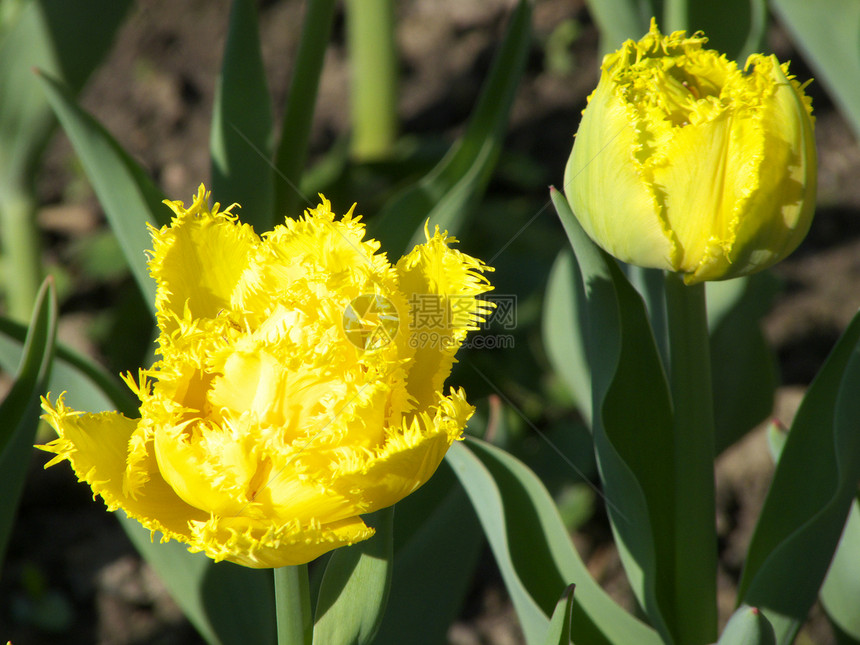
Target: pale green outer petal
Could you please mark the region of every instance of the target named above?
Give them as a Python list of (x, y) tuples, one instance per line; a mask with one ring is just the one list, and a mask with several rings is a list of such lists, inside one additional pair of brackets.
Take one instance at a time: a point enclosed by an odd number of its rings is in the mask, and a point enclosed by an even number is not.
[(564, 191), (576, 216), (588, 235), (603, 248), (618, 259), (643, 266), (673, 270), (675, 244), (658, 215), (660, 208), (637, 168), (633, 155), (637, 146), (635, 125), (621, 101), (615, 97), (609, 75), (605, 71), (584, 112), (572, 153), (565, 170)]

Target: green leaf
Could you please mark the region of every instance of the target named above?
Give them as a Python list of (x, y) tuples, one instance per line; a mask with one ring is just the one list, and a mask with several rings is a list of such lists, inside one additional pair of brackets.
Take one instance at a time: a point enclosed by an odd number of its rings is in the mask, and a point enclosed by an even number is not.
[[(378, 645), (399, 645), (404, 642), (404, 634), (409, 634), (409, 645), (434, 645), (445, 641), (451, 623), (460, 615), (483, 544), (481, 530), (465, 494), (444, 461), (430, 481), (419, 490), (398, 503), (396, 509), (394, 568), (388, 607), (374, 643)], [(432, 606), (433, 612), (426, 611)]]
[(33, 450), (32, 446), (39, 418), (39, 395), (45, 391), (53, 355), (57, 313), (56, 296), (52, 281), (46, 280), (39, 291), (24, 348), (18, 373), (11, 389), (0, 407), (0, 489), (4, 490), (0, 498), (0, 563), (2, 563), (15, 518), (18, 503)]
[(272, 229), (274, 217), (273, 165), (271, 159), (272, 119), (270, 99), (262, 57), (255, 4), (250, 0), (233, 0), (222, 68), (216, 87), (210, 138), (212, 193), (215, 200), (226, 204), (237, 203), (241, 205), (240, 220), (253, 226), (258, 234)]
[(548, 632), (545, 641), (545, 645), (570, 645), (572, 637), (572, 617), (574, 605), (573, 602), (575, 585), (571, 584), (566, 588), (558, 602), (550, 620)]
[(778, 420), (774, 419), (767, 425), (766, 432), (769, 451), (774, 463), (778, 462), (788, 436), (788, 429), (781, 424)]
[(130, 5), (131, 0), (118, 0), (108, 3), (98, 0), (82, 0), (70, 3), (65, 0), (42, 0), (27, 2), (11, 27), (3, 33), (0, 47), (0, 135), (0, 187), (6, 188), (8, 182), (29, 182), (54, 123), (53, 116), (33, 71), (36, 67), (63, 80), (76, 94), (110, 46), (115, 32)]
[(650, 17), (658, 15), (653, 0), (588, 0), (588, 7), (598, 26), (601, 35), (600, 48), (603, 54), (616, 50), (626, 39), (638, 39), (648, 32)]
[(573, 545), (549, 493), (534, 473), (519, 461), (500, 449), (476, 439), (468, 438), (465, 443), (456, 443), (449, 451), (446, 458), (466, 491), (483, 527), (529, 644), (543, 643), (550, 627), (548, 618), (563, 590), (573, 583), (578, 587), (574, 602), (573, 641), (598, 645), (607, 643), (648, 645), (662, 642), (657, 634), (618, 606), (592, 578)]
[(765, 616), (757, 608), (753, 608), (746, 605), (743, 605), (737, 609), (728, 622), (718, 641), (718, 645), (775, 645), (776, 641), (773, 628)]
[(429, 219), (431, 233), (435, 225), (455, 235), (461, 228), (470, 210), (482, 195), (497, 161), (505, 133), (507, 118), (525, 63), (530, 44), (531, 29), (529, 0), (521, 0), (510, 21), (503, 44), (496, 57), (466, 131), (434, 169), (415, 184), (388, 202), (382, 210), (368, 222), (369, 236), (380, 241), (391, 257), (398, 257), (425, 239), (423, 229), (425, 221)]
[(688, 34), (700, 30), (708, 37), (707, 47), (726, 54), (729, 59), (737, 59), (740, 63), (744, 63), (748, 55), (763, 51), (767, 21), (766, 5), (764, 0), (724, 0), (719, 3), (700, 1), (689, 2), (689, 17)]
[(592, 418), (591, 399), (591, 378), (587, 360), (586, 322), (584, 318), (585, 294), (578, 266), (568, 248), (560, 252), (552, 268), (544, 300), (543, 323), (543, 335), (546, 352), (552, 366), (559, 375), (574, 397), (579, 411), (589, 426)]
[(805, 0), (772, 0), (770, 6), (790, 32), (793, 38), (815, 71), (816, 79), (821, 81), (843, 114), (848, 118), (856, 137), (860, 138), (860, 41), (860, 4), (854, 0), (820, 0), (816, 3)]
[[(593, 392), (593, 436), (607, 503), (607, 510), (622, 560), (634, 593), (651, 621), (666, 640), (671, 640), (669, 626), (674, 623), (673, 608), (675, 604), (675, 547), (674, 498), (667, 492), (675, 490), (674, 443), (672, 409), (667, 381), (642, 299), (626, 279), (614, 260), (594, 244), (583, 231), (562, 194), (552, 188), (551, 197), (576, 254), (587, 296), (588, 342)], [(680, 594), (690, 590), (676, 590)]]
[(249, 643), (264, 645), (274, 645), (276, 641), (274, 596), (271, 569), (253, 569), (226, 562), (215, 563), (201, 553), (191, 554), (185, 545), (175, 541), (162, 543), (154, 542), (148, 530), (122, 513), (116, 513), (117, 517), (137, 550), (160, 577), (187, 618), (210, 645), (245, 645)]
[(313, 641), (316, 645), (362, 645), (372, 642), (382, 620), (387, 602), (392, 576), (393, 552), (393, 526), (394, 508), (387, 508), (365, 517), (365, 521), (376, 529), (376, 534), (371, 538), (355, 545), (335, 550), (326, 567), (316, 607)]
[(707, 302), (710, 332), (711, 372), (714, 397), (715, 427), (715, 449), (718, 454), (764, 420), (772, 411), (777, 378), (773, 354), (762, 334), (760, 321), (769, 309), (777, 289), (776, 283), (770, 275), (764, 272), (747, 278), (707, 283)]
[(860, 643), (860, 611), (858, 611), (858, 599), (860, 599), (860, 504), (856, 498), (853, 503), (839, 544), (820, 592), (820, 600), (828, 616), (844, 635)]
[(36, 217), (35, 179), (40, 158), (56, 123), (33, 69), (40, 68), (63, 78), (76, 94), (107, 50), (114, 33), (130, 2), (123, 0), (106, 4), (98, 0), (84, 0), (72, 3), (61, 0), (32, 0), (28, 2), (3, 2), (0, 29), (0, 181), (0, 221), (3, 261), (7, 274), (16, 276), (5, 284), (6, 311), (13, 319), (24, 320), (28, 318), (44, 272), (41, 260), (39, 232)]
[(293, 217), (299, 215), (299, 204), (306, 200), (299, 188), (307, 158), (307, 152), (321, 72), (325, 54), (329, 41), (334, 14), (335, 0), (316, 0), (307, 4), (302, 34), (282, 123), (281, 136), (276, 155), (276, 164), (279, 180), (275, 184), (275, 215), (277, 220), (284, 216)]
[(796, 415), (779, 460), (773, 480), (750, 545), (738, 595), (743, 602), (762, 609), (774, 627), (778, 643), (788, 643), (804, 621), (817, 595), (838, 542), (860, 480), (860, 397), (855, 396), (860, 384), (860, 313), (851, 322), (810, 387)]
[[(65, 403), (73, 409), (92, 411), (115, 409), (130, 417), (137, 416), (138, 402), (127, 387), (91, 359), (57, 343), (49, 382), (46, 390), (55, 394), (66, 391)], [(27, 328), (21, 324), (5, 319), (0, 319), (0, 369), (12, 371), (21, 359)]]
[(102, 126), (76, 104), (66, 88), (59, 82), (41, 73), (42, 86), (48, 99), (76, 152), (122, 248), (132, 273), (146, 300), (155, 312), (155, 283), (149, 276), (145, 250), (152, 247), (147, 225), (158, 227), (169, 224), (172, 212), (162, 203), (164, 198), (142, 169), (127, 154)]

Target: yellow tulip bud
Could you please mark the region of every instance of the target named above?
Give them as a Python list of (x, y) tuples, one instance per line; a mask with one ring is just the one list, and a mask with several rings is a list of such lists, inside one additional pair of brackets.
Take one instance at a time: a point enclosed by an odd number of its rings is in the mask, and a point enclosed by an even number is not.
[(586, 107), (565, 172), (565, 192), (575, 214), (590, 237), (613, 256), (628, 263), (683, 273), (687, 284), (747, 275), (782, 260), (800, 244), (811, 224), (816, 190), (816, 157), (810, 97), (774, 56), (751, 55), (742, 69), (715, 51), (702, 48), (707, 39), (699, 33), (687, 38), (682, 31), (663, 37), (652, 20), (650, 32), (638, 42), (628, 41), (603, 60), (601, 78)]
[(488, 266), (448, 246), (456, 240), (437, 231), (392, 267), (376, 241), (364, 239), (364, 224), (350, 212), (336, 220), (326, 200), (297, 220), (290, 219), (261, 238), (229, 212), (210, 206), (202, 185), (191, 207), (169, 202), (176, 215), (171, 225), (152, 232), (154, 245), (149, 268), (157, 284), (158, 360), (136, 380), (124, 378), (140, 400), (140, 419), (128, 418), (118, 412), (84, 414), (67, 408), (62, 399), (43, 400), (44, 416), (60, 437), (42, 448), (57, 455), (48, 466), (65, 459), (111, 510), (121, 509), (152, 531), (188, 544), (190, 550), (256, 568), (303, 564), (330, 550), (368, 538), (374, 533), (359, 516), (394, 504), (428, 480), (473, 413), (462, 389), (443, 394), (443, 383), (468, 332), (491, 311), (491, 305), (476, 296), (492, 288), (482, 274)]

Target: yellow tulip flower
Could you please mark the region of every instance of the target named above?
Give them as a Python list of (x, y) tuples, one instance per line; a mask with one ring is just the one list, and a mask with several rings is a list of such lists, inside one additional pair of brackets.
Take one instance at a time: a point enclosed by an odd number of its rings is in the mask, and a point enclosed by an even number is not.
[(650, 32), (638, 42), (628, 41), (603, 60), (601, 78), (586, 107), (565, 172), (565, 191), (576, 217), (593, 240), (611, 254), (628, 263), (683, 273), (687, 284), (746, 275), (771, 265), (791, 253), (805, 237), (813, 215), (816, 186), (816, 157), (810, 97), (774, 56), (751, 55), (742, 69), (713, 50), (703, 49), (706, 40), (700, 32), (688, 38), (682, 31), (663, 36), (652, 19)]
[[(68, 409), (62, 400), (43, 400), (44, 416), (60, 437), (42, 448), (57, 455), (48, 465), (67, 459), (80, 480), (87, 482), (112, 511), (120, 508), (153, 532), (187, 543), (191, 551), (257, 568), (303, 564), (330, 550), (364, 540), (374, 533), (359, 516), (394, 504), (427, 482), (473, 412), (462, 389), (441, 391), (463, 339), (492, 309), (476, 296), (492, 288), (481, 273), (490, 269), (479, 261), (448, 246), (457, 240), (437, 231), (392, 267), (376, 241), (364, 239), (364, 224), (351, 211), (336, 221), (328, 201), (260, 237), (229, 211), (210, 206), (202, 185), (191, 206), (169, 202), (175, 216), (170, 226), (151, 231), (154, 243), (149, 269), (157, 283), (158, 363), (125, 380), (140, 399), (140, 419), (130, 419), (117, 412), (86, 414)], [(422, 302), (435, 316), (419, 316)]]

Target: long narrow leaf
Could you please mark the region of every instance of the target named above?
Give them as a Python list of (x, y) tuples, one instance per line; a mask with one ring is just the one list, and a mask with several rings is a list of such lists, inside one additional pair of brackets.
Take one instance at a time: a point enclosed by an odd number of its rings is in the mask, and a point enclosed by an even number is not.
[(575, 585), (569, 585), (558, 602), (550, 620), (549, 630), (545, 641), (545, 645), (570, 645), (572, 636), (572, 617), (574, 605), (573, 604)]
[(0, 489), (3, 493), (0, 497), (0, 563), (2, 563), (12, 528), (19, 499), (32, 452), (32, 445), (38, 423), (39, 395), (44, 393), (48, 378), (53, 355), (57, 312), (56, 294), (51, 281), (46, 280), (38, 295), (24, 348), (20, 366), (15, 382), (0, 408)]
[(281, 136), (276, 155), (277, 180), (275, 184), (275, 218), (295, 217), (304, 198), (299, 188), (305, 165), (319, 83), (325, 52), (329, 42), (334, 12), (335, 0), (315, 0), (307, 4), (305, 20), (282, 124)]
[(543, 323), (543, 338), (549, 360), (574, 397), (579, 411), (589, 426), (592, 418), (591, 380), (587, 359), (587, 326), (585, 318), (585, 295), (578, 266), (569, 250), (564, 250), (559, 253), (551, 271), (544, 300)]
[(465, 489), (482, 524), (529, 644), (542, 643), (548, 632), (548, 616), (553, 612), (557, 599), (569, 584), (576, 584), (572, 633), (574, 642), (594, 644), (656, 644), (662, 642), (657, 634), (618, 606), (591, 577), (572, 544), (552, 499), (538, 478), (523, 464), (503, 451), (479, 440), (469, 439), (466, 445), (455, 443), (446, 457)]
[[(431, 480), (419, 490), (396, 505), (394, 570), (387, 610), (375, 641), (376, 645), (400, 645), (408, 634), (409, 645), (434, 645), (445, 641), (451, 623), (460, 615), (483, 544), (481, 530), (465, 494), (444, 461)], [(425, 611), (428, 606), (434, 607), (432, 612)]]
[(36, 215), (35, 175), (38, 169), (39, 160), (56, 123), (33, 70), (37, 67), (63, 79), (75, 94), (107, 50), (116, 29), (131, 0), (118, 0), (107, 5), (99, 0), (84, 0), (72, 3), (61, 0), (34, 0), (21, 3), (16, 16), (5, 10), (0, 41), (0, 179), (0, 222), (3, 259), (8, 273), (15, 276), (5, 284), (6, 308), (9, 315), (19, 320), (27, 319), (44, 273)]
[(815, 600), (840, 537), (860, 479), (860, 397), (856, 396), (860, 383), (860, 313), (853, 319), (809, 389), (797, 414), (782, 451), (772, 483), (750, 545), (738, 595), (743, 602), (762, 609), (774, 627), (778, 643), (790, 642)]
[(816, 73), (816, 77), (824, 84), (844, 115), (848, 118), (856, 137), (860, 137), (860, 40), (860, 4), (855, 0), (820, 0), (813, 2), (806, 0), (771, 0), (771, 8), (788, 28), (797, 44), (803, 52)]
[(768, 310), (776, 292), (776, 284), (769, 274), (761, 273), (749, 277), (707, 284), (711, 355), (718, 358), (712, 361), (712, 381), (714, 393), (715, 427), (715, 449), (718, 454), (764, 420), (772, 412), (774, 394), (777, 381), (775, 361), (772, 351), (763, 337), (760, 321)]
[(393, 554), (393, 526), (394, 508), (388, 508), (377, 512), (367, 522), (376, 529), (376, 534), (370, 539), (355, 545), (337, 550), (332, 555), (326, 567), (317, 603), (313, 637), (313, 642), (318, 645), (364, 645), (371, 642), (381, 623), (387, 602), (392, 576)]
[(29, 181), (41, 152), (55, 122), (50, 108), (32, 70), (38, 68), (64, 80), (73, 93), (77, 93), (108, 48), (119, 25), (132, 0), (117, 0), (106, 4), (100, 0), (82, 0), (70, 3), (65, 0), (39, 0), (27, 2), (13, 26), (4, 33), (0, 47), (0, 133), (0, 186), (15, 181)]
[(229, 28), (221, 72), (216, 88), (210, 139), (212, 182), (212, 193), (215, 200), (228, 204), (236, 202), (241, 205), (240, 220), (253, 226), (258, 233), (270, 230), (273, 223), (274, 189), (271, 157), (272, 131), (271, 101), (263, 65), (256, 10), (252, 0), (234, 0), (230, 16)]
[(860, 599), (860, 503), (855, 498), (838, 547), (820, 593), (820, 600), (829, 618), (845, 634), (860, 644), (860, 610), (858, 610), (858, 599)]
[[(90, 359), (59, 343), (55, 346), (55, 355), (46, 391), (56, 394), (66, 391), (65, 401), (71, 408), (92, 411), (115, 409), (133, 418), (137, 414), (138, 402), (127, 387), (116, 378)], [(0, 319), (0, 369), (12, 372), (21, 359), (27, 327), (6, 319)]]
[(504, 510), (504, 500), (492, 476), (483, 464), (475, 458), (473, 454), (460, 444), (454, 444), (446, 455), (446, 460), (460, 480), (469, 497), (483, 527), (515, 609), (528, 644), (533, 645), (540, 642), (547, 631), (549, 622), (547, 616), (531, 595), (517, 572), (516, 564), (510, 544), (510, 535), (506, 523), (506, 514)]
[(593, 431), (596, 454), (607, 500), (607, 508), (622, 560), (633, 590), (654, 625), (669, 641), (677, 590), (674, 584), (675, 552), (686, 545), (675, 545), (674, 502), (671, 492), (677, 484), (674, 475), (674, 439), (672, 431), (672, 410), (667, 381), (642, 299), (629, 283), (612, 258), (596, 247), (583, 231), (562, 194), (552, 189), (551, 196), (577, 257), (588, 301), (589, 360), (593, 386)]
[(488, 182), (498, 157), (511, 104), (523, 70), (530, 43), (531, 26), (530, 21), (531, 10), (529, 0), (521, 0), (510, 21), (502, 47), (495, 59), (477, 106), (472, 115), (466, 132), (432, 171), (413, 186), (390, 201), (369, 223), (369, 236), (381, 241), (390, 254), (396, 257), (424, 240), (423, 227), (429, 217), (431, 227), (436, 225), (454, 234), (460, 230), (469, 210), (481, 196)]
[(144, 251), (152, 246), (146, 224), (158, 227), (169, 224), (171, 211), (162, 203), (164, 197), (140, 167), (119, 145), (101, 125), (79, 107), (63, 85), (41, 73), (42, 86), (51, 105), (77, 153), (129, 264), (132, 273), (146, 300), (154, 311), (155, 295), (155, 283), (149, 276)]

